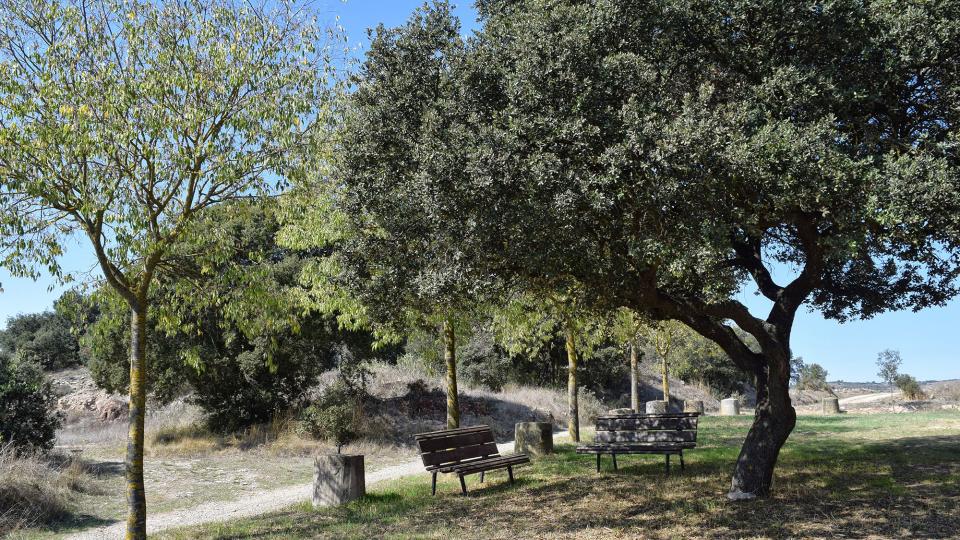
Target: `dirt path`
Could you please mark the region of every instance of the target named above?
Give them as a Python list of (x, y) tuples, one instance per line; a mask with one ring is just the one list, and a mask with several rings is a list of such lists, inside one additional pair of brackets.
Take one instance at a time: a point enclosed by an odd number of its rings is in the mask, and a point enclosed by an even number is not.
[(881, 401), (888, 398), (892, 398), (898, 396), (897, 392), (892, 392), (888, 393), (874, 393), (855, 396), (839, 399), (839, 405), (841, 406), (855, 404), (871, 403), (872, 402)]
[[(312, 484), (301, 484), (278, 489), (257, 492), (239, 500), (204, 503), (194, 507), (148, 516), (147, 524), (148, 534), (153, 534), (167, 529), (225, 521), (268, 513), (303, 501), (310, 500), (312, 496)], [(397, 465), (366, 473), (366, 483), (368, 487), (380, 482), (417, 474), (424, 474), (422, 461), (416, 459)], [(67, 537), (71, 540), (100, 540), (124, 537), (126, 523), (121, 521), (108, 526), (89, 529)], [(497, 446), (501, 453), (512, 453), (514, 443), (511, 441)], [(554, 437), (567, 437), (568, 431), (554, 433)]]

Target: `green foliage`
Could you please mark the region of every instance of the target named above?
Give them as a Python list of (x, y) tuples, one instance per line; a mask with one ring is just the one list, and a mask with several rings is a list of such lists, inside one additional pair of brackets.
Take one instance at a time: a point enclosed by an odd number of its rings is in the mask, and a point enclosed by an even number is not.
[(816, 363), (808, 364), (803, 363), (799, 368), (796, 385), (796, 388), (800, 390), (811, 390), (833, 392), (827, 382), (828, 373), (823, 367)]
[[(753, 383), (751, 375), (745, 373), (734, 364), (726, 353), (715, 343), (701, 336), (687, 327), (683, 327), (678, 330), (673, 343), (669, 367), (671, 375), (689, 383), (698, 383), (709, 388), (715, 397), (724, 398), (737, 393), (746, 393)], [(745, 341), (750, 341), (749, 337), (743, 337)]]
[(57, 430), (61, 424), (61, 418), (54, 410), (55, 398), (49, 381), (45, 379), (41, 367), (22, 354), (12, 358), (4, 353), (0, 352), (0, 444), (11, 444), (18, 448), (26, 450), (36, 449), (47, 450), (52, 448)]
[[(208, 210), (198, 221), (216, 238), (234, 247), (230, 258), (204, 269), (184, 257), (180, 262), (185, 278), (163, 281), (154, 293), (163, 306), (148, 317), (148, 356), (152, 362), (147, 384), (156, 399), (164, 403), (188, 391), (206, 413), (212, 428), (226, 432), (268, 420), (300, 405), (322, 371), (334, 368), (356, 372), (361, 362), (373, 355), (371, 335), (339, 329), (333, 318), (305, 310), (289, 296), (308, 254), (281, 249), (273, 242), (278, 226), (270, 206), (235, 203)], [(84, 340), (90, 352), (89, 366), (97, 384), (111, 391), (124, 392), (129, 382), (129, 310), (117, 296), (106, 290), (97, 295), (99, 319), (90, 326)], [(188, 253), (206, 246), (203, 242), (198, 246), (178, 246), (176, 251)]]
[(899, 351), (887, 349), (878, 353), (877, 364), (879, 370), (878, 374), (880, 378), (888, 384), (895, 385), (899, 374), (899, 369), (902, 363), (902, 360)]
[(339, 453), (344, 445), (349, 443), (357, 438), (362, 411), (363, 392), (356, 387), (349, 384), (342, 379), (338, 379), (335, 383), (325, 389), (321, 397), (301, 412), (298, 424), (298, 430), (315, 438), (325, 440), (336, 445)]
[(45, 370), (56, 370), (75, 365), (80, 362), (80, 350), (78, 340), (71, 331), (70, 322), (58, 313), (49, 311), (44, 313), (20, 315), (8, 319), (6, 329), (0, 332), (0, 350), (10, 355), (20, 355), (24, 358), (39, 365)]
[(913, 400), (918, 400), (925, 399), (926, 395), (923, 391), (918, 381), (912, 376), (905, 374), (898, 374), (895, 378), (894, 383), (898, 389), (900, 389), (906, 399)]

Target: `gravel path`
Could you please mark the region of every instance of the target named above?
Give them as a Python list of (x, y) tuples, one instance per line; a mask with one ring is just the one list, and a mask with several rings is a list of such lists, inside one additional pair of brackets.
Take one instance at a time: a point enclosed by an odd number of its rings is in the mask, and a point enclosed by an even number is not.
[(896, 397), (898, 394), (896, 391), (891, 393), (874, 393), (855, 396), (839, 399), (839, 405), (841, 406), (855, 404), (868, 403), (885, 400), (884, 399)]
[[(190, 508), (147, 516), (147, 534), (153, 534), (166, 529), (225, 521), (268, 513), (312, 498), (312, 484), (308, 483), (272, 490), (258, 492), (239, 500), (210, 502)], [(368, 487), (380, 482), (418, 474), (425, 474), (421, 460), (418, 459), (366, 473), (366, 483)], [(71, 540), (97, 540), (123, 538), (125, 531), (125, 522), (121, 521), (111, 525), (89, 529), (67, 537)], [(498, 444), (498, 448), (501, 453), (512, 453), (514, 442)], [(568, 432), (554, 433), (554, 437), (566, 437)]]

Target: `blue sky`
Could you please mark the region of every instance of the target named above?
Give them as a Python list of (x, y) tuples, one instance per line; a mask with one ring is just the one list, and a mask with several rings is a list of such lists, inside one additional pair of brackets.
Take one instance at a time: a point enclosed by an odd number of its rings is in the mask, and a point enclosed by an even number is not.
[[(960, 328), (960, 300), (956, 300), (941, 308), (933, 308), (916, 313), (908, 312), (888, 313), (867, 321), (855, 321), (842, 324), (826, 320), (817, 313), (804, 310), (798, 315), (793, 333), (793, 351), (808, 362), (818, 362), (827, 369), (832, 380), (862, 381), (876, 379), (875, 360), (878, 352), (887, 348), (899, 350), (904, 360), (903, 370), (922, 380), (960, 378), (960, 353), (957, 349), (957, 333)], [(316, 3), (318, 9), (332, 20), (337, 16), (357, 54), (362, 56), (367, 40), (366, 29), (381, 22), (389, 26), (401, 25), (411, 12), (424, 2), (405, 0), (376, 1), (372, 0), (321, 0)], [(0, 295), (0, 327), (9, 316), (48, 309), (64, 288), (47, 289), (53, 284), (51, 279), (44, 278), (37, 282), (12, 278), (0, 268), (0, 278), (4, 291)], [(86, 272), (94, 266), (87, 245), (74, 244), (68, 247), (63, 263), (67, 271)], [(767, 301), (749, 291), (740, 294), (739, 300), (745, 303), (758, 315), (766, 313)], [(456, 10), (466, 31), (476, 27), (475, 14), (469, 2), (460, 2)]]

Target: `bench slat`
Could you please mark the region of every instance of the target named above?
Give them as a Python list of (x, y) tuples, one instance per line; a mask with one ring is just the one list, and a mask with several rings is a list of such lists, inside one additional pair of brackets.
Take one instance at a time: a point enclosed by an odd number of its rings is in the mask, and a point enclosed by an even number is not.
[(683, 450), (696, 448), (694, 443), (643, 443), (629, 444), (622, 443), (618, 444), (592, 444), (577, 446), (576, 453), (600, 453), (604, 454), (615, 453), (619, 454), (624, 453), (653, 453), (676, 452)]
[(638, 417), (600, 417), (595, 421), (597, 431), (636, 430), (696, 430), (698, 421), (697, 417)]
[(462, 461), (466, 459), (499, 456), (499, 454), (496, 444), (492, 442), (481, 444), (462, 447), (422, 454), (422, 459), (425, 466), (430, 466)]
[(486, 431), (491, 431), (488, 425), (480, 425), (478, 426), (474, 426), (436, 431), (417, 434), (414, 435), (415, 440), (419, 441), (442, 437), (448, 437), (463, 434)]
[(594, 441), (598, 443), (620, 443), (651, 442), (695, 442), (697, 434), (696, 431), (673, 431), (669, 430), (659, 431), (602, 431), (598, 430), (595, 434)]
[(526, 463), (530, 461), (528, 456), (524, 454), (514, 454), (510, 455), (502, 456), (454, 465), (442, 467), (438, 470), (441, 472), (455, 472), (467, 474)]
[(491, 430), (483, 430), (443, 437), (437, 437), (417, 441), (421, 453), (426, 453), (462, 447), (494, 442), (494, 438)]

